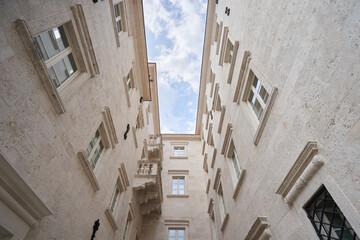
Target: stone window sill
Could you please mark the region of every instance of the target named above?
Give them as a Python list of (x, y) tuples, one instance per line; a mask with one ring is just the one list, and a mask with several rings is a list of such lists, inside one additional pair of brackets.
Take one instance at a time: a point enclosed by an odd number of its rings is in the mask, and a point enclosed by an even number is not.
[(86, 173), (95, 192), (99, 190), (100, 189), (99, 184), (95, 175), (93, 171), (92, 171), (88, 162), (83, 151), (79, 151), (78, 153), (78, 157), (83, 166)]
[(229, 215), (227, 212), (222, 222), (221, 229), (222, 233), (224, 231), (228, 221)]
[(188, 159), (188, 157), (186, 156), (170, 156), (170, 159)]
[(189, 198), (189, 195), (187, 194), (170, 194), (166, 196), (169, 198)]
[(234, 192), (233, 195), (233, 199), (236, 200), (239, 190), (245, 174), (246, 174), (246, 170), (244, 169), (243, 168), (240, 176), (240, 177), (237, 182), (235, 186)]
[(117, 228), (117, 223), (113, 215), (108, 207), (105, 209), (105, 213), (114, 231), (116, 231), (118, 227)]

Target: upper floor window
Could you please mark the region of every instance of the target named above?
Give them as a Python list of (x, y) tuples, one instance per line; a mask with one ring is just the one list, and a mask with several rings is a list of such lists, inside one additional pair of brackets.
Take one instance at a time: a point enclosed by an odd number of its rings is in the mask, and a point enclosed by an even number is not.
[(330, 194), (323, 185), (304, 208), (312, 224), (315, 229), (319, 239), (344, 239), (359, 240), (359, 238), (342, 212), (335, 202)]
[(131, 89), (132, 88), (133, 88), (132, 78), (130, 72), (129, 73), (126, 78), (126, 82), (127, 90), (130, 91)]
[(116, 24), (118, 34), (119, 33), (122, 31), (123, 31), (123, 21), (122, 17), (123, 13), (123, 5), (121, 1), (120, 3), (119, 3), (115, 5), (114, 6), (114, 12)]
[(228, 39), (225, 55), (225, 60), (224, 58), (225, 63), (231, 63), (232, 59), (233, 59), (234, 51), (234, 46), (232, 42)]
[(248, 102), (252, 108), (258, 120), (262, 119), (261, 118), (267, 103), (269, 96), (268, 92), (266, 90), (256, 76), (253, 73), (253, 79), (248, 98)]
[(116, 185), (111, 201), (110, 206), (110, 212), (113, 214), (115, 210), (116, 204), (118, 201), (120, 193), (120, 190), (118, 186)]
[(123, 239), (124, 240), (128, 239), (129, 235), (129, 231), (131, 224), (132, 220), (132, 216), (130, 212), (129, 212), (127, 217), (127, 221), (126, 222), (124, 231), (123, 236), (122, 240)]
[(173, 177), (172, 180), (172, 194), (176, 195), (185, 194), (185, 178), (183, 177)]
[(220, 208), (221, 217), (222, 221), (225, 219), (227, 213), (226, 211), (225, 202), (223, 194), (222, 184), (220, 182), (220, 185), (217, 192), (218, 193)]
[(100, 130), (97, 130), (94, 137), (91, 140), (87, 148), (84, 152), (85, 156), (87, 159), (89, 163), (92, 170), (94, 170), (96, 166), (102, 152), (104, 148), (101, 135), (99, 131)]
[(175, 157), (184, 156), (185, 156), (185, 147), (180, 146), (176, 146), (174, 147), (174, 151), (173, 153)]
[(169, 229), (169, 240), (185, 240), (185, 229)]
[(239, 180), (241, 175), (241, 169), (239, 163), (238, 156), (235, 148), (233, 146), (231, 153), (230, 152), (231, 160), (235, 174), (236, 179)]
[(44, 61), (51, 79), (54, 83), (57, 88), (64, 84), (70, 77), (76, 73), (78, 69), (73, 51), (66, 24), (57, 27), (52, 29), (46, 32), (41, 33), (35, 36), (35, 42), (40, 54)]

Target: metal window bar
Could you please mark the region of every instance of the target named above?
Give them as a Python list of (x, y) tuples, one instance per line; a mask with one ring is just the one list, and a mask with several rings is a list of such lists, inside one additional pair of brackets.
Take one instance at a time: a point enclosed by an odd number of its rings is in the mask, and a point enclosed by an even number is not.
[[(322, 186), (309, 202), (303, 207), (306, 212), (308, 217), (312, 224), (320, 240), (340, 240), (344, 239), (355, 240), (359, 240), (359, 238), (336, 203), (333, 199), (330, 194), (324, 186)], [(341, 224), (341, 225), (335, 223), (335, 221)]]

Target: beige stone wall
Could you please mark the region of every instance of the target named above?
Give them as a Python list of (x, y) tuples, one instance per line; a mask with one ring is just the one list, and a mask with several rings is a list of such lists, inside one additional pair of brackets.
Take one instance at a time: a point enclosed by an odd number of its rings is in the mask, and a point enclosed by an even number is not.
[[(204, 153), (208, 154), (209, 170), (207, 177), (211, 182), (208, 203), (212, 197), (215, 201), (215, 218), (219, 239), (245, 239), (257, 216), (266, 216), (269, 222), (272, 239), (318, 239), (314, 229), (302, 208), (322, 184), (326, 187), (355, 231), (360, 235), (360, 187), (359, 183), (360, 109), (359, 53), (358, 3), (352, 2), (316, 1), (277, 2), (271, 1), (221, 1), (216, 6), (215, 1), (209, 1), (208, 24), (205, 49), (210, 45), (208, 58), (203, 60), (201, 85), (207, 88), (200, 95), (210, 111), (214, 100), (211, 96), (210, 68), (215, 75), (215, 84), (219, 83), (219, 93), (222, 105), (226, 107), (221, 133), (218, 133), (221, 111), (212, 111), (213, 118), (208, 121), (213, 127), (214, 147), (207, 144)], [(276, 87), (278, 92), (257, 145), (253, 144), (257, 133), (259, 124), (255, 119), (251, 107), (240, 99), (238, 103), (233, 101), (245, 50), (251, 52), (251, 61), (247, 68), (254, 71), (269, 93)], [(324, 164), (298, 193), (292, 205), (287, 204), (276, 192), (304, 148), (309, 141), (316, 141), (318, 148), (317, 156), (323, 160)], [(239, 46), (231, 83), (227, 83), (231, 64), (219, 65), (219, 57), (221, 50), (216, 54), (217, 43), (213, 43), (216, 21), (229, 29), (228, 36), (232, 42), (239, 41)], [(242, 177), (237, 196), (233, 198), (235, 186), (231, 176), (233, 169), (230, 159), (221, 154), (228, 123), (232, 124), (232, 138), (239, 157), (240, 166), (247, 171)], [(229, 214), (228, 221), (222, 233), (218, 215), (219, 205), (213, 186), (218, 167), (221, 169), (221, 177), (226, 207)], [(202, 120), (203, 134), (206, 142), (208, 134), (206, 108), (204, 103)], [(210, 165), (214, 148), (218, 149), (213, 169)], [(245, 90), (245, 82), (249, 77), (245, 74), (241, 97)], [(230, 15), (223, 14), (227, 6), (230, 10)]]
[[(146, 115), (146, 111), (150, 102), (144, 101), (140, 105), (141, 74), (148, 75), (146, 68), (140, 68), (137, 62), (148, 61), (144, 55), (140, 61), (135, 49), (135, 16), (140, 16), (132, 1), (126, 1), (127, 31), (119, 34), (120, 46), (117, 48), (111, 15), (112, 8), (109, 0), (101, 1), (94, 5), (91, 1), (58, 1), (1, 1), (0, 68), (1, 75), (0, 94), (0, 149), (1, 153), (49, 209), (53, 214), (43, 218), (30, 229), (25, 239), (89, 239), (92, 233), (92, 228), (95, 220), (100, 218), (100, 228), (96, 235), (96, 239), (122, 239), (130, 201), (132, 200), (132, 184), (136, 170), (136, 165), (141, 156), (144, 139), (148, 139), (148, 132), (154, 132), (152, 115), (156, 108)], [(81, 54), (85, 62), (85, 69), (58, 92), (66, 110), (64, 114), (57, 113), (54, 108), (15, 28), (16, 19), (24, 19), (30, 31), (34, 35), (70, 21), (74, 27)], [(80, 150), (85, 150), (103, 118), (102, 112), (105, 106), (109, 107), (119, 144), (105, 149), (95, 169), (95, 173), (100, 189), (95, 192), (77, 155)], [(91, 78), (85, 50), (80, 40), (80, 33), (70, 8), (76, 4), (82, 4), (93, 47), (100, 73)], [(130, 184), (126, 191), (122, 193), (114, 216), (119, 229), (114, 231), (104, 212), (109, 205), (119, 173), (118, 169), (122, 161), (125, 165)], [(136, 130), (137, 148), (134, 143), (134, 137), (131, 128), (126, 141), (123, 136), (127, 125), (135, 126), (139, 106), (143, 110), (145, 128)], [(130, 108), (127, 103), (123, 80), (132, 67), (136, 87), (130, 91)], [(135, 217), (131, 226), (129, 239), (135, 239), (136, 228), (141, 228), (141, 218), (134, 202)], [(147, 116), (150, 120), (148, 125)]]
[[(168, 228), (185, 228), (186, 239), (206, 240), (211, 239), (208, 216), (206, 212), (207, 208), (205, 189), (204, 176), (202, 166), (201, 146), (200, 137), (195, 135), (181, 135), (173, 137), (177, 135), (167, 135), (163, 135), (164, 153), (164, 157), (162, 175), (162, 180), (164, 199), (162, 207), (162, 215), (157, 219), (144, 219), (142, 229), (143, 229), (142, 240), (158, 240), (167, 239)], [(185, 176), (185, 195), (175, 196), (171, 194), (171, 186), (172, 176)], [(185, 146), (186, 158), (173, 158), (173, 146)]]

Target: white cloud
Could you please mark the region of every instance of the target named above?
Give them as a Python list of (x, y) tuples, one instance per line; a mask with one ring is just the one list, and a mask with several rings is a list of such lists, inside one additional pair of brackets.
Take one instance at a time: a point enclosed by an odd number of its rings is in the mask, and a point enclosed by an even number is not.
[[(181, 103), (178, 102), (182, 93), (183, 100), (184, 90), (180, 91), (175, 83), (180, 83), (190, 87), (184, 91), (192, 95), (198, 94), (199, 87), (205, 22), (206, 4), (206, 0), (146, 0), (144, 3), (144, 11), (146, 31), (151, 32), (159, 43), (154, 46), (146, 46), (149, 48), (156, 48), (158, 53), (156, 56), (149, 56), (149, 60), (157, 63), (160, 108), (161, 132), (168, 132), (172, 131), (183, 132), (194, 132), (196, 114), (189, 106), (197, 104), (197, 100), (193, 102), (188, 99)], [(177, 108), (182, 105), (188, 107), (186, 115), (188, 119), (184, 119), (184, 112), (179, 116)]]

